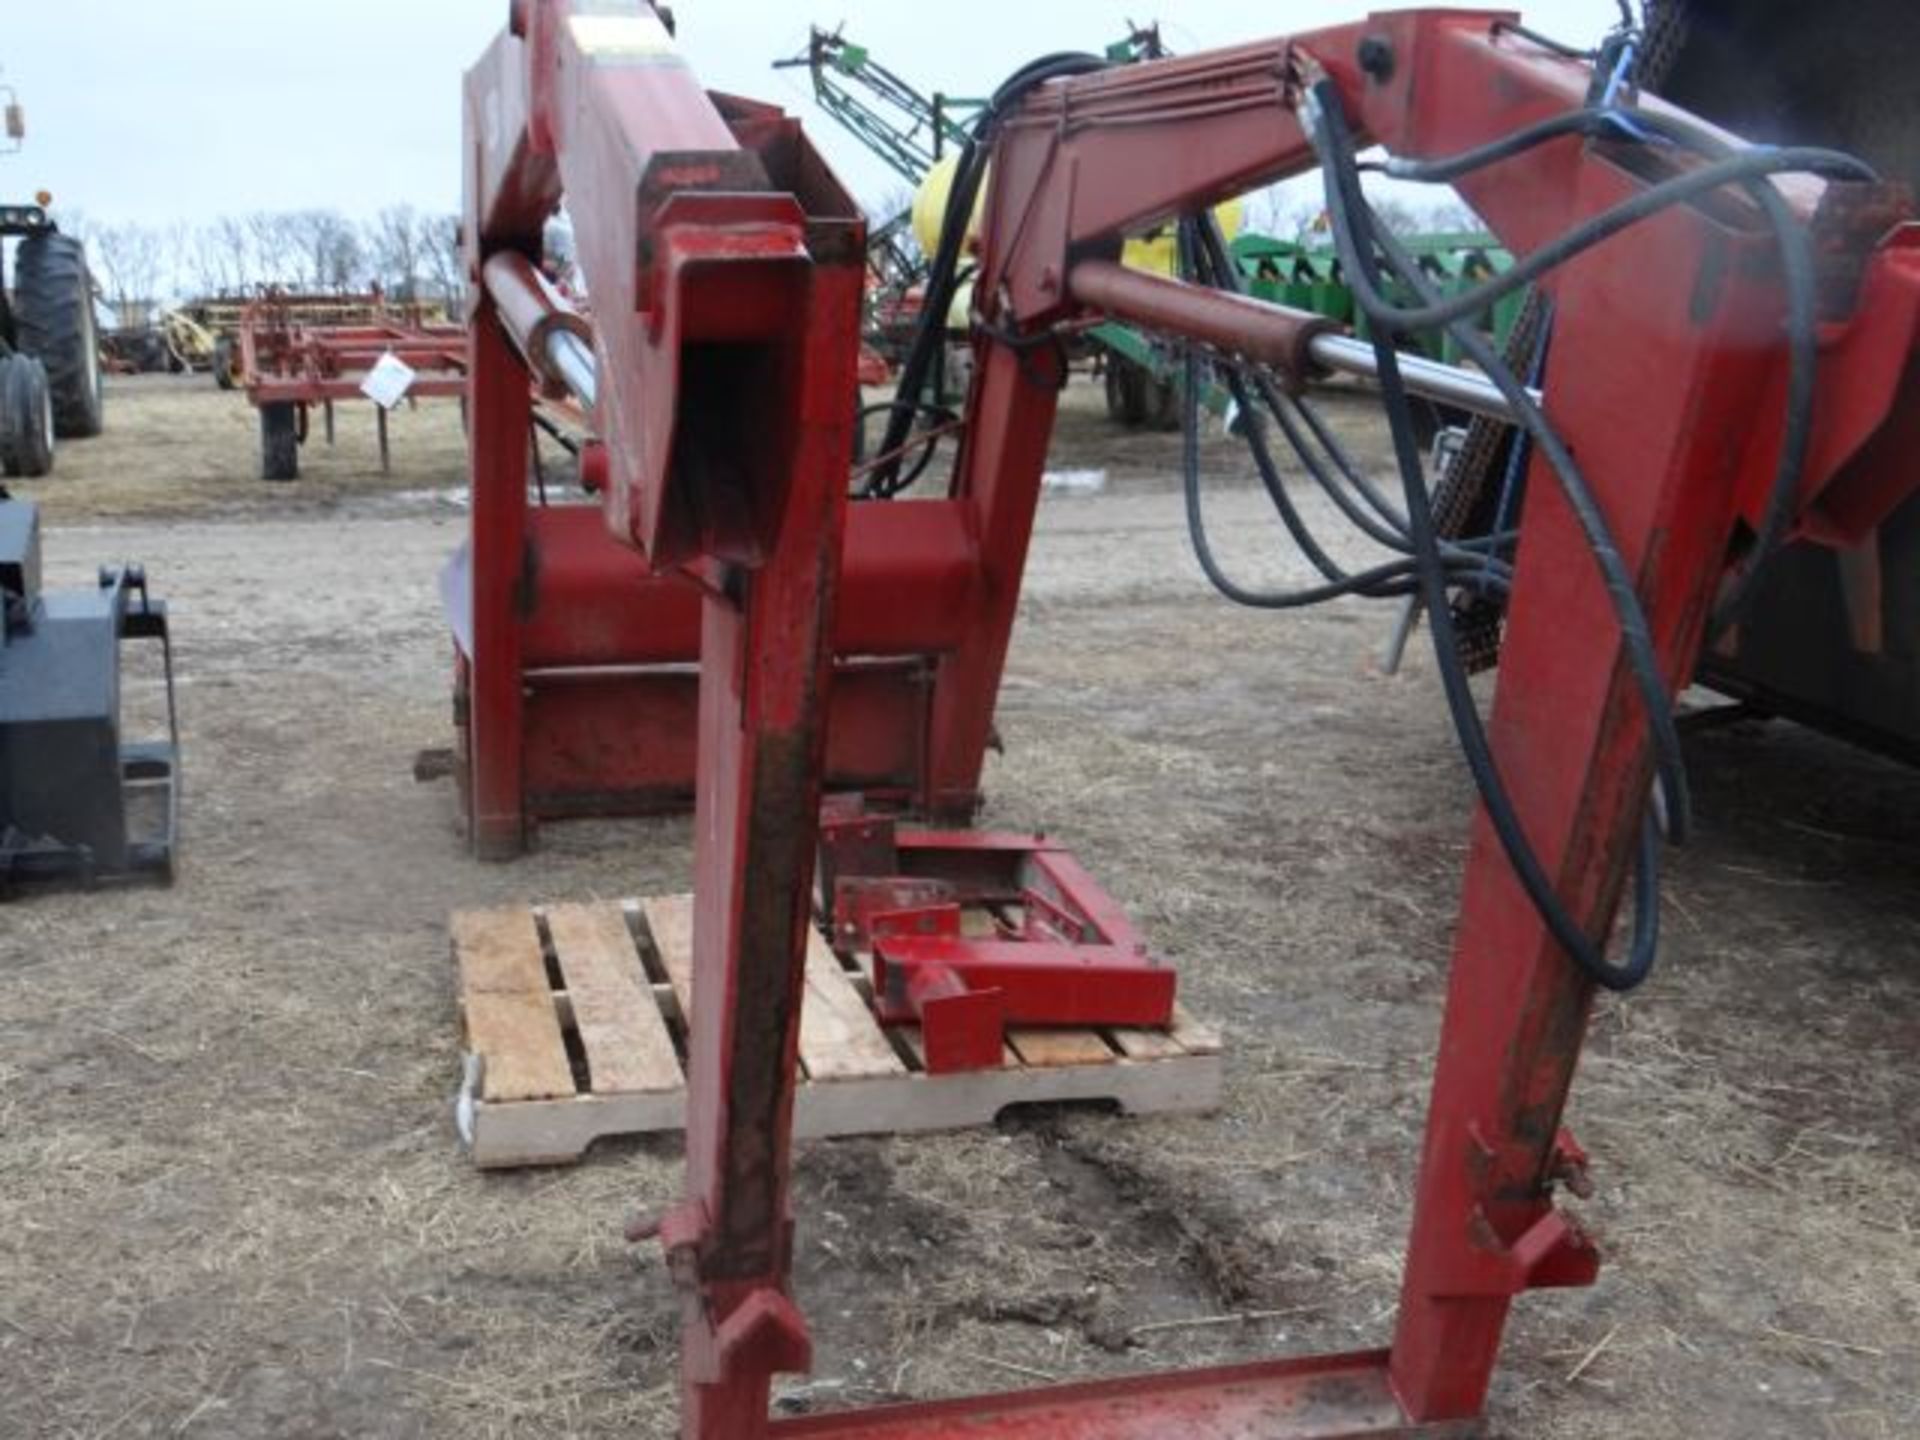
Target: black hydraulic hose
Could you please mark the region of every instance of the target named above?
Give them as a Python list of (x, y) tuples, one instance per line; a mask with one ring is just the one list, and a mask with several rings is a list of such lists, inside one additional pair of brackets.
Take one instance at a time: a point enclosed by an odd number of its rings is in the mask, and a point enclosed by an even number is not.
[[(1401, 558), (1351, 575), (1343, 571), (1317, 546), (1252, 428), (1247, 439), (1266, 490), (1289, 533), (1326, 579), (1321, 585), (1292, 590), (1256, 590), (1231, 579), (1220, 564), (1208, 536), (1204, 517), (1199, 449), (1200, 364), (1196, 349), (1186, 346), (1183, 379), (1183, 494), (1189, 535), (1197, 560), (1210, 583), (1227, 599), (1247, 607), (1272, 610), (1300, 608), (1347, 596), (1394, 598), (1415, 594), (1419, 581), (1411, 558)], [(1486, 556), (1462, 554), (1448, 558), (1447, 565), (1465, 580), (1495, 588), (1504, 587), (1504, 565), (1489, 573)], [(1199, 271), (1190, 223), (1183, 222), (1178, 240), (1183, 264)], [(1243, 390), (1235, 399), (1246, 408)], [(1229, 385), (1235, 385), (1237, 377), (1229, 370)]]
[[(1360, 473), (1312, 411), (1283, 395), (1267, 374), (1257, 368), (1245, 369), (1235, 362), (1224, 374), (1237, 407), (1253, 421), (1258, 413), (1251, 407), (1244, 385), (1249, 372), (1263, 402), (1306, 471), (1355, 527), (1386, 548), (1410, 555), (1404, 521), (1365, 476)], [(1177, 241), (1183, 266), (1193, 279), (1216, 288), (1242, 293), (1241, 279), (1213, 216), (1183, 221)], [(1330, 581), (1344, 578), (1338, 567), (1315, 542), (1305, 522), (1292, 503), (1260, 433), (1250, 425), (1244, 436), (1263, 482), (1288, 529), (1302, 549)], [(1337, 468), (1381, 514), (1378, 521), (1356, 502), (1316, 453), (1295, 417), (1300, 415), (1326, 441)], [(1504, 580), (1505, 563), (1480, 553), (1467, 558), (1447, 542), (1449, 564), (1466, 565)]]
[[(906, 403), (893, 406), (879, 451), (883, 455), (897, 455), (909, 439), (917, 403), (921, 400), (945, 337), (946, 315), (955, 292), (955, 277), (968, 220), (984, 168), (979, 159), (976, 144), (970, 139), (960, 152), (944, 212), (940, 237), (929, 271), (922, 310), (895, 390)], [(864, 492), (871, 496), (888, 497), (904, 487), (896, 460), (876, 469), (869, 477)]]
[(1404, 555), (1411, 553), (1403, 517), (1380, 515), (1355, 498), (1349, 486), (1329, 472), (1323, 456), (1316, 453), (1304, 420), (1305, 406), (1297, 411), (1289, 398), (1267, 376), (1256, 374), (1254, 380), (1265, 406), (1304, 469), (1351, 524), (1375, 542)]
[[(1376, 542), (1403, 554), (1411, 554), (1406, 519), (1359, 468), (1314, 408), (1283, 392), (1265, 371), (1255, 368), (1251, 374), (1263, 400), (1303, 467), (1349, 520)], [(1197, 253), (1196, 277), (1218, 288), (1244, 294), (1245, 287), (1215, 218), (1204, 214), (1195, 220)], [(1440, 543), (1450, 562), (1461, 560), (1461, 552), (1481, 546), (1493, 549), (1512, 544), (1514, 534), (1484, 536), (1468, 544), (1441, 537)], [(1504, 561), (1490, 554), (1475, 553), (1471, 561), (1480, 571), (1504, 580), (1511, 571)], [(1373, 511), (1371, 515), (1348, 492), (1348, 484)], [(1257, 450), (1260, 438), (1250, 434), (1247, 443)], [(1346, 485), (1327, 470), (1328, 460)]]
[(1384, 522), (1395, 530), (1404, 538), (1407, 532), (1406, 517), (1360, 469), (1313, 405), (1304, 404), (1290, 396), (1281, 394), (1274, 397), (1284, 400), (1292, 411), (1302, 420), (1317, 443), (1351, 485), (1379, 515)]
[[(1378, 371), (1403, 484), (1425, 608), (1446, 702), (1485, 810), (1513, 870), (1553, 939), (1596, 984), (1615, 991), (1630, 990), (1648, 977), (1657, 954), (1659, 845), (1652, 815), (1643, 818), (1635, 876), (1635, 899), (1631, 946), (1626, 963), (1614, 966), (1565, 906), (1532, 847), (1499, 772), (1460, 657), (1406, 392), (1388, 327), (1377, 326), (1371, 331)], [(1376, 283), (1375, 239), (1351, 164), (1328, 163), (1349, 160), (1338, 115), (1329, 122), (1334, 154), (1322, 157), (1336, 231), (1348, 230), (1355, 242), (1355, 260), (1348, 273)]]
[[(1542, 275), (1627, 228), (1677, 204), (1740, 182), (1788, 172), (1833, 173), (1858, 176), (1864, 168), (1853, 157), (1821, 147), (1792, 147), (1773, 150), (1749, 150), (1662, 181), (1590, 218), (1535, 250), (1497, 276), (1455, 296), (1416, 307), (1398, 307), (1361, 277), (1350, 277), (1356, 296), (1371, 318), (1400, 332), (1430, 329), (1485, 311), (1493, 302), (1535, 281)], [(1338, 94), (1323, 84), (1315, 87), (1316, 106), (1320, 114), (1327, 113), (1328, 97)], [(1343, 256), (1343, 268), (1351, 271), (1351, 263)]]
[[(1684, 843), (1691, 831), (1691, 805), (1671, 701), (1639, 596), (1607, 522), (1570, 451), (1501, 357), (1470, 326), (1452, 326), (1450, 332), (1502, 393), (1520, 423), (1549, 462), (1590, 549), (1614, 609), (1628, 666), (1642, 698), (1659, 773), (1668, 835), (1676, 843)], [(1390, 333), (1402, 327), (1394, 308), (1381, 300), (1373, 266), (1374, 245), (1398, 262), (1401, 278), (1422, 298), (1434, 295), (1427, 281), (1389, 232), (1368, 230), (1369, 241), (1363, 256), (1352, 229), (1365, 218), (1351, 207), (1365, 204), (1353, 169), (1351, 139), (1336, 92), (1317, 86), (1320, 123), (1309, 130), (1309, 137), (1321, 158), (1336, 247), (1350, 276), (1356, 298), (1378, 330)]]
[(1593, 50), (1579, 48), (1561, 41), (1517, 22), (1496, 19), (1493, 29), (1511, 33), (1565, 58), (1590, 61), (1597, 55)]
[[(1346, 465), (1344, 454), (1334, 456), (1336, 465), (1374, 507), (1377, 515), (1368, 513), (1328, 471), (1314, 450), (1288, 400), (1267, 374), (1255, 368), (1251, 374), (1262, 401), (1302, 466), (1349, 521), (1379, 544), (1407, 554), (1404, 522), (1371, 484)], [(1244, 293), (1241, 277), (1212, 216), (1183, 220), (1180, 241), (1187, 271), (1195, 281), (1232, 293)], [(1247, 419), (1247, 444), (1258, 460), (1265, 445), (1252, 427), (1257, 421), (1257, 413), (1247, 407), (1242, 390), (1229, 384), (1237, 404)], [(1244, 376), (1244, 372), (1235, 361), (1234, 373)]]
[[(1812, 408), (1817, 383), (1816, 284), (1810, 240), (1775, 187), (1767, 179), (1751, 179), (1740, 186), (1762, 210), (1775, 234), (1786, 294), (1789, 355), (1788, 393), (1781, 446), (1767, 503), (1746, 564), (1708, 622), (1710, 640), (1739, 620), (1750, 602), (1760, 570), (1785, 536), (1810, 441)], [(1425, 183), (1445, 183), (1500, 162), (1553, 139), (1569, 135), (1611, 135), (1624, 120), (1634, 131), (1654, 134), (1714, 159), (1781, 153), (1765, 150), (1740, 150), (1706, 128), (1671, 115), (1627, 107), (1596, 106), (1552, 117), (1473, 150), (1429, 160), (1391, 160), (1380, 168), (1390, 176)], [(1878, 178), (1870, 165), (1845, 155), (1842, 172), (1861, 181)]]
[[(1810, 239), (1777, 189), (1766, 178), (1749, 178), (1739, 186), (1760, 207), (1775, 235), (1786, 295), (1789, 365), (1782, 439), (1768, 498), (1745, 563), (1708, 620), (1709, 642), (1741, 618), (1751, 601), (1761, 569), (1785, 537), (1805, 464), (1817, 384), (1816, 281)], [(1565, 134), (1610, 135), (1623, 120), (1635, 135), (1655, 135), (1717, 161), (1741, 156), (1778, 157), (1789, 152), (1738, 149), (1712, 130), (1677, 116), (1631, 108), (1599, 106), (1575, 111), (1537, 123), (1479, 148), (1429, 161), (1390, 161), (1383, 169), (1396, 177), (1422, 181), (1450, 181)], [(1838, 162), (1833, 168), (1852, 178), (1869, 181), (1878, 178), (1872, 168), (1856, 158), (1827, 151)]]
[[(1307, 473), (1316, 481), (1331, 501), (1356, 529), (1388, 550), (1411, 558), (1416, 552), (1404, 516), (1397, 516), (1399, 529), (1368, 512), (1326, 468), (1324, 457), (1314, 454), (1307, 434), (1301, 432), (1296, 415), (1321, 425), (1311, 406), (1302, 405), (1277, 390), (1270, 378), (1257, 373), (1254, 377), (1263, 399)], [(1477, 544), (1487, 546), (1486, 550), (1435, 537), (1450, 573), (1459, 581), (1487, 582), (1504, 591), (1511, 579), (1511, 566), (1495, 552), (1517, 539), (1515, 532), (1483, 537)], [(1349, 478), (1363, 482), (1369, 491), (1374, 487), (1356, 470), (1348, 469)], [(1258, 465), (1262, 452), (1256, 441), (1249, 441)], [(1343, 451), (1338, 464), (1352, 466)]]
[[(958, 156), (942, 219), (940, 235), (930, 267), (921, 313), (895, 392), (910, 403), (893, 407), (879, 454), (897, 456), (909, 442), (917, 402), (921, 400), (944, 341), (947, 316), (957, 290), (957, 276), (974, 205), (987, 170), (987, 144), (1000, 118), (1032, 89), (1048, 81), (1107, 68), (1108, 62), (1099, 56), (1068, 52), (1046, 55), (1018, 69), (994, 93), (976, 119)], [(862, 494), (881, 499), (899, 493), (925, 469), (924, 461), (903, 480), (897, 458), (871, 473)]]
[[(1764, 146), (1736, 147), (1712, 129), (1675, 115), (1624, 105), (1595, 105), (1564, 112), (1523, 127), (1483, 145), (1449, 155), (1423, 159), (1392, 157), (1374, 167), (1389, 177), (1423, 183), (1448, 183), (1565, 135), (1581, 135), (1590, 138), (1619, 138), (1621, 123), (1654, 133), (1716, 160), (1738, 156), (1778, 156), (1787, 152)], [(1879, 178), (1871, 166), (1853, 155), (1828, 150), (1819, 152), (1831, 158), (1833, 168), (1845, 178), (1872, 180)]]
[(1214, 551), (1205, 525), (1198, 446), (1199, 432), (1197, 386), (1199, 367), (1196, 355), (1188, 354), (1184, 379), (1195, 382), (1185, 401), (1187, 412), (1183, 438), (1183, 492), (1186, 518), (1192, 549), (1209, 583), (1226, 598), (1245, 607), (1268, 610), (1297, 609), (1348, 596), (1372, 598), (1406, 597), (1417, 592), (1419, 583), (1413, 559), (1400, 559), (1333, 581), (1302, 589), (1273, 591), (1248, 588), (1226, 574)]
[[(1547, 117), (1479, 146), (1447, 156), (1422, 159), (1396, 156), (1368, 167), (1393, 178), (1423, 183), (1450, 183), (1466, 175), (1504, 161), (1557, 138), (1618, 133), (1617, 126), (1627, 112), (1623, 107), (1588, 106)], [(1635, 123), (1645, 120), (1644, 112), (1630, 111)]]
[[(942, 425), (951, 425), (959, 419), (952, 410), (942, 405), (925, 401), (911, 402), (896, 398), (861, 407), (856, 413), (857, 424), (863, 428), (869, 417), (879, 413), (891, 414), (902, 408), (909, 410), (916, 417), (925, 416)], [(930, 464), (938, 443), (939, 435), (931, 435), (916, 446), (910, 438), (906, 443), (914, 457), (905, 474), (898, 477), (890, 493), (897, 493), (911, 486)], [(906, 456), (902, 454), (896, 457), (896, 464), (905, 462)]]

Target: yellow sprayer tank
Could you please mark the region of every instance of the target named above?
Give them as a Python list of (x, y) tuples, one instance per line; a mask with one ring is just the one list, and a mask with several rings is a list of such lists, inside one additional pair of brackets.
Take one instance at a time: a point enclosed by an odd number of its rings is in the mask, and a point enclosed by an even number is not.
[[(911, 227), (924, 255), (931, 257), (936, 250), (958, 159), (957, 154), (949, 154), (936, 162), (914, 194), (911, 209)], [(1122, 255), (1123, 264), (1146, 272), (1170, 276), (1176, 272), (1176, 250), (1171, 226), (1161, 226), (1146, 234), (1126, 240)], [(1232, 198), (1215, 207), (1214, 213), (1229, 243), (1238, 234), (1243, 222), (1244, 207), (1240, 198)], [(983, 182), (968, 229), (968, 247), (977, 242), (980, 218), (988, 186)]]

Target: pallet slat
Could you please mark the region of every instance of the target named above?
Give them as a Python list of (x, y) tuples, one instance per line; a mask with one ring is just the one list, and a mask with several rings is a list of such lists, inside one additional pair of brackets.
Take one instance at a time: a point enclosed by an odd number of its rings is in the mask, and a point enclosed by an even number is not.
[(680, 1008), (684, 1023), (689, 1023), (692, 1012), (692, 896), (652, 897), (641, 902), (641, 911)]
[(1216, 1027), (1198, 1020), (1180, 1004), (1175, 1002), (1171, 1036), (1188, 1053), (1198, 1055), (1218, 1055), (1222, 1045), (1220, 1034)]
[(1125, 1058), (1135, 1060), (1156, 1060), (1177, 1057), (1188, 1053), (1169, 1032), (1122, 1027), (1111, 1029), (1106, 1033)]
[(463, 1022), (469, 1049), (486, 1058), (480, 1097), (498, 1102), (572, 1096), (575, 1086), (553, 1002), (534, 916), (522, 908), (462, 912), (453, 917), (452, 942), (461, 978)]
[(673, 1043), (645, 973), (621, 908), (612, 904), (584, 905), (556, 905), (545, 912), (547, 926), (567, 989), (574, 1022), (586, 1056), (591, 1090), (595, 1094), (668, 1091), (680, 1087), (682, 1078)]
[(858, 992), (834, 952), (817, 932), (809, 932), (806, 956), (806, 990), (801, 1012), (800, 1056), (809, 1079), (832, 1080), (905, 1073), (905, 1066), (881, 1029), (867, 1001)]
[(1115, 1059), (1114, 1053), (1098, 1033), (1084, 1029), (1064, 1029), (1029, 1027), (1008, 1027), (1007, 1041), (1023, 1063), (1035, 1067), (1048, 1067), (1109, 1064)]
[(569, 1097), (576, 1092), (555, 1010), (545, 996), (527, 992), (479, 992), (468, 997), (465, 1007), (465, 1025), (469, 1049), (486, 1058), (481, 1095), (487, 1102)]
[(452, 944), (459, 968), (461, 986), (464, 994), (498, 992), (541, 993), (548, 988), (540, 941), (533, 914), (522, 907), (455, 912), (451, 928)]

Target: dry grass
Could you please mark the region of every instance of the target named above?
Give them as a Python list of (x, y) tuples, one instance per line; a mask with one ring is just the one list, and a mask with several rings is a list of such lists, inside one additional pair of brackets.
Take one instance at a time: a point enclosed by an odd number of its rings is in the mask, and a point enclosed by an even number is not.
[(38, 480), (8, 482), (15, 493), (40, 502), (47, 525), (101, 520), (237, 518), (333, 513), (344, 504), (443, 489), (463, 484), (465, 446), (457, 401), (433, 399), (401, 406), (390, 415), (391, 474), (380, 473), (373, 406), (362, 401), (337, 405), (335, 445), (325, 445), (319, 410), (312, 411), (310, 438), (300, 451), (301, 480), (288, 486), (259, 480), (257, 413), (240, 392), (220, 391), (207, 375), (110, 377), (104, 434), (91, 440), (59, 442), (53, 474)]
[[(446, 792), (410, 781), (413, 750), (445, 742), (445, 655), (432, 574), (460, 524), (368, 496), (365, 471), (263, 488), (237, 399), (163, 387), (116, 408), (110, 451), (78, 446), (52, 481), (55, 571), (82, 580), (103, 548), (144, 558), (178, 616), (188, 763), (184, 871), (174, 890), (44, 898), (0, 912), (0, 1429), (29, 1436), (666, 1435), (672, 1428), (675, 1303), (654, 1256), (619, 1241), (623, 1219), (675, 1196), (675, 1147), (614, 1144), (570, 1171), (480, 1176), (456, 1152), (448, 1104), (458, 1071), (443, 918), (455, 906), (682, 889), (685, 823), (553, 827), (527, 862), (488, 868), (461, 857)], [(1165, 485), (1166, 436), (1118, 445), (1075, 392), (1056, 458), (1110, 468), (1110, 494), (1048, 505), (1000, 721), (1010, 752), (991, 769), (992, 821), (1043, 825), (1068, 839), (1178, 963), (1194, 1008), (1225, 1021), (1231, 1054), (1226, 1108), (1202, 1123), (1054, 1114), (974, 1135), (814, 1145), (798, 1167), (799, 1289), (817, 1330), (817, 1372), (781, 1389), (787, 1410), (1382, 1341), (1390, 1322), (1459, 870), (1466, 790), (1423, 666), (1387, 681), (1371, 670), (1385, 618), (1354, 607), (1281, 620), (1231, 613), (1198, 590)], [(1571, 1119), (1595, 1156), (1600, 1195), (1582, 1207), (1610, 1254), (1598, 1288), (1522, 1300), (1494, 1401), (1494, 1430), (1507, 1436), (1892, 1437), (1919, 1433), (1920, 907), (1911, 883), (1920, 787), (1910, 775), (1786, 728), (1720, 731), (1695, 746), (1704, 835), (1670, 879), (1667, 967), (1644, 995), (1601, 1007)], [(403, 490), (455, 484), (450, 453), (402, 430), (396, 440)], [(1250, 494), (1220, 498), (1232, 561), (1271, 569)], [(122, 511), (153, 517), (136, 528), (63, 532), (61, 523)], [(175, 504), (248, 524), (179, 524)]]

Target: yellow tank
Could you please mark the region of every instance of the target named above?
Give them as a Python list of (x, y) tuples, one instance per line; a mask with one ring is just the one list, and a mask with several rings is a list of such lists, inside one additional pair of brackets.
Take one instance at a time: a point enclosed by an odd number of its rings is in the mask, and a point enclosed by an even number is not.
[[(958, 160), (957, 154), (949, 154), (936, 163), (913, 195), (910, 225), (923, 254), (930, 257), (937, 247)], [(1176, 250), (1171, 226), (1162, 226), (1144, 235), (1126, 240), (1121, 259), (1130, 267), (1157, 274), (1173, 275), (1176, 264)], [(1244, 218), (1244, 204), (1237, 196), (1214, 207), (1214, 214), (1229, 243), (1240, 232)], [(968, 246), (976, 243), (987, 187), (983, 182), (968, 227)]]
[[(911, 228), (923, 254), (930, 258), (937, 248), (958, 159), (958, 152), (951, 152), (935, 163), (914, 193), (911, 205)], [(968, 229), (968, 244), (977, 240), (978, 226), (986, 189), (983, 183)]]

